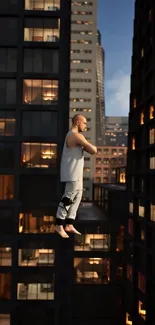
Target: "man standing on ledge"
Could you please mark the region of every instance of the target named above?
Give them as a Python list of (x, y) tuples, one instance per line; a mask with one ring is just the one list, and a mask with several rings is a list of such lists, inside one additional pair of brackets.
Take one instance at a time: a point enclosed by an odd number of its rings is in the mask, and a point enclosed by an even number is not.
[[(58, 207), (56, 217), (56, 227), (55, 229), (61, 237), (65, 238), (69, 238), (67, 232), (73, 232), (71, 233), (82, 235), (74, 228), (73, 224), (76, 217), (77, 210), (81, 201), (82, 197), (83, 189), (83, 177), (84, 157), (83, 150), (89, 153), (92, 155), (97, 153), (97, 148), (86, 140), (84, 136), (80, 133), (86, 130), (87, 120), (83, 115), (77, 114), (72, 118), (72, 125), (71, 130), (67, 133), (64, 144), (61, 160), (60, 177), (60, 181), (66, 183), (64, 193)], [(64, 221), (65, 223), (65, 230), (64, 227)]]

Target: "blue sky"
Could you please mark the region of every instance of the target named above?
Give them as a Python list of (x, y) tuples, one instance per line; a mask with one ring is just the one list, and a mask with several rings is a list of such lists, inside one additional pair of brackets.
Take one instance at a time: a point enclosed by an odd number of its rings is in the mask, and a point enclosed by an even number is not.
[(105, 51), (105, 93), (106, 115), (120, 116), (118, 115), (126, 116), (128, 115), (129, 107), (130, 78), (131, 70), (132, 41), (133, 33), (134, 4), (134, 0), (98, 0), (98, 27), (101, 33), (102, 37), (102, 45)]

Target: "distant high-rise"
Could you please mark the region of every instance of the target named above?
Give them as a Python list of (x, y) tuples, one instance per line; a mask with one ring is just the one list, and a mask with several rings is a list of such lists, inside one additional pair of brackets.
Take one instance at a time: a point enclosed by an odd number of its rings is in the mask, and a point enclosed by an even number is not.
[(96, 145), (99, 146), (105, 145), (104, 144), (105, 122), (105, 104), (104, 85), (104, 56), (105, 58), (104, 50), (101, 45), (101, 34), (99, 30), (97, 32), (96, 57)]
[(115, 116), (106, 116), (105, 121), (105, 134), (104, 139), (106, 147), (107, 146), (122, 146), (126, 147), (127, 145), (128, 127), (128, 117), (124, 116), (123, 117)]
[[(71, 62), (70, 85), (70, 118), (72, 118), (75, 114), (80, 113), (84, 115), (87, 119), (87, 131), (85, 134), (86, 138), (95, 144), (96, 140), (96, 125), (95, 121), (96, 117), (96, 43), (97, 21), (97, 0), (89, 1), (76, 1), (72, 0), (72, 8), (71, 31)], [(83, 200), (91, 200), (92, 196), (92, 188), (94, 169), (94, 157), (85, 153), (84, 185)]]

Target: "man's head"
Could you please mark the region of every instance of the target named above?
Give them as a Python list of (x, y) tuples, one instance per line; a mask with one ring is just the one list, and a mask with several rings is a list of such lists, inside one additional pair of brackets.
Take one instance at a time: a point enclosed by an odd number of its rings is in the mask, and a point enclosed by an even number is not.
[(79, 133), (80, 132), (86, 131), (87, 126), (87, 122), (86, 118), (82, 115), (80, 114), (76, 114), (72, 119), (72, 127), (77, 129)]

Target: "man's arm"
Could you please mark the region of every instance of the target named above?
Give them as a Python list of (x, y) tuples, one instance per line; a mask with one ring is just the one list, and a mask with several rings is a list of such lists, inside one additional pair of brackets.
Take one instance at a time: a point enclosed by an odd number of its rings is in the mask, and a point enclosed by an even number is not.
[(96, 146), (95, 146), (88, 142), (82, 134), (78, 133), (75, 135), (75, 139), (76, 145), (81, 145), (81, 148), (82, 146), (84, 150), (90, 154), (93, 155), (97, 153), (97, 150)]

